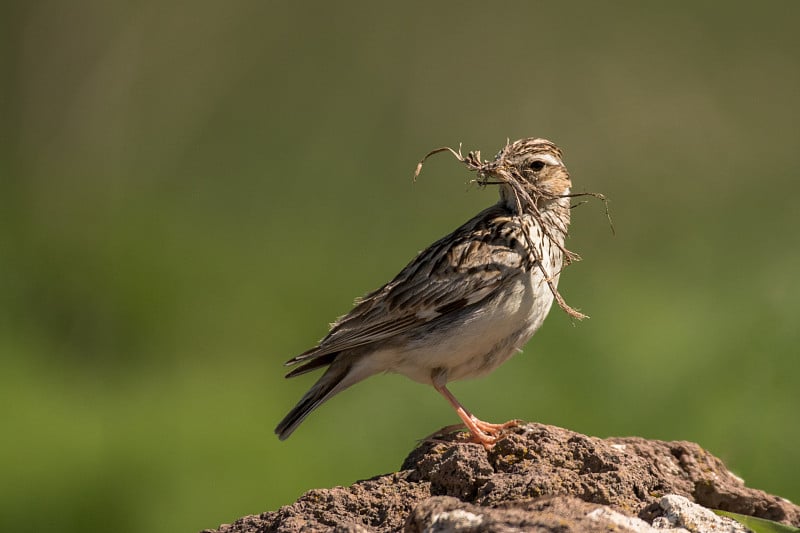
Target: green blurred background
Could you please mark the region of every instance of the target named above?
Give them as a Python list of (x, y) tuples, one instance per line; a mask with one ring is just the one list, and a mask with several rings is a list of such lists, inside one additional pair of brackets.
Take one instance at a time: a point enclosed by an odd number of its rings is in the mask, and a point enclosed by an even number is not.
[(283, 361), (314, 344), (355, 298), (388, 280), (418, 251), (496, 199), (496, 190), (471, 188), (464, 168), (446, 155), (429, 160), (418, 183), (410, 181), (417, 160), (431, 148), (461, 143), (490, 157), (510, 138), (541, 135), (561, 144), (577, 190), (601, 191), (609, 197), (618, 235), (612, 237), (599, 202), (574, 210), (570, 247), (585, 257), (562, 275), (563, 295), (592, 318), (577, 324), (557, 309), (523, 353), (484, 380), (454, 384), (453, 391), (485, 420), (530, 419), (598, 436), (628, 435), (696, 441), (720, 457), (752, 486), (800, 501), (800, 440), (798, 375), (800, 144), (800, 3), (505, 2), (501, 3), (53, 2), (5, 3), (2, 9), (0, 121), (0, 414), (0, 525), (8, 531), (193, 531), (285, 505), (310, 488), (343, 484), (397, 469), (416, 440), (458, 419), (435, 391), (397, 376), (378, 376), (344, 393), (312, 415), (289, 441), (278, 442), (271, 430), (316, 377), (283, 380)]

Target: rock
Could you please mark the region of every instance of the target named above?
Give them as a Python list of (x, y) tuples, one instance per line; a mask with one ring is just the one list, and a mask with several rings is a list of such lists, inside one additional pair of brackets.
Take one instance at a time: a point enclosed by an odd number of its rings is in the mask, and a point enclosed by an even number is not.
[(654, 519), (654, 525), (670, 527), (680, 527), (692, 532), (707, 532), (746, 533), (748, 529), (730, 518), (719, 516), (698, 504), (690, 501), (684, 497), (676, 495), (666, 495), (657, 503), (664, 512), (663, 516)]
[[(521, 500), (489, 507), (465, 503), (453, 497), (441, 496), (434, 496), (417, 505), (410, 515), (405, 527), (406, 533), (468, 533), (532, 531), (565, 531), (606, 532), (616, 524), (607, 520), (592, 518), (591, 513), (604, 508), (581, 501), (575, 497), (560, 496)], [(634, 518), (646, 527), (651, 527), (642, 520)]]
[(342, 532), (385, 531), (431, 532), (590, 531), (741, 531), (731, 519), (718, 517), (705, 508), (719, 509), (799, 526), (800, 508), (783, 499), (745, 486), (743, 481), (729, 472), (721, 461), (693, 443), (652, 441), (639, 438), (593, 438), (560, 428), (529, 423), (510, 432), (488, 453), (479, 445), (467, 442), (463, 433), (452, 434), (425, 441), (410, 453), (398, 472), (355, 483), (349, 487), (310, 490), (291, 505), (256, 516), (248, 516), (215, 530), (220, 533), (242, 533), (338, 531)]
[(667, 519), (663, 517), (659, 517), (655, 519), (652, 525), (639, 518), (624, 515), (607, 507), (599, 507), (587, 514), (587, 517), (598, 522), (607, 524), (606, 531), (611, 530), (618, 530), (642, 533), (686, 533), (687, 530), (680, 528), (673, 528)]

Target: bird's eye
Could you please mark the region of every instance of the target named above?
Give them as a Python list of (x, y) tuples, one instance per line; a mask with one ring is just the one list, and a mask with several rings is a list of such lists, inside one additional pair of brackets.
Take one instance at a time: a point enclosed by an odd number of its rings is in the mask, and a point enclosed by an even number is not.
[(543, 169), (545, 165), (544, 161), (539, 160), (535, 160), (529, 164), (530, 168), (535, 171), (539, 171)]

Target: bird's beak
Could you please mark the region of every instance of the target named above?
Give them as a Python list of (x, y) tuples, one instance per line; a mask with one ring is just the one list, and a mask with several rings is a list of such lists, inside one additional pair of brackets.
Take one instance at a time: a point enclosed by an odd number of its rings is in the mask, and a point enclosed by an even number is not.
[(512, 176), (506, 167), (500, 161), (492, 161), (483, 166), (478, 173), (478, 182), (485, 185), (492, 184), (501, 184), (508, 183), (512, 180)]

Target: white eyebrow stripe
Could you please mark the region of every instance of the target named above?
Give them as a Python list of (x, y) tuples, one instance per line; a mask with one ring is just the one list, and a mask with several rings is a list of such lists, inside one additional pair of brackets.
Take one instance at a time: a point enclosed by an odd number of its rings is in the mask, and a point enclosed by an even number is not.
[(542, 161), (550, 165), (558, 166), (562, 166), (563, 164), (560, 159), (555, 156), (551, 154), (537, 154), (534, 158)]

